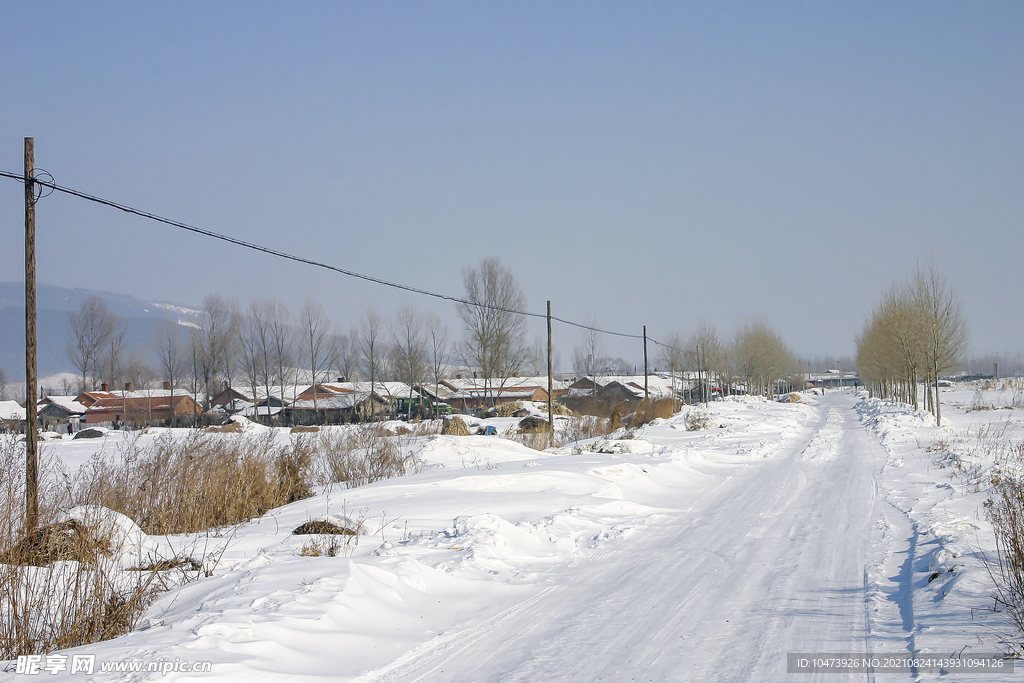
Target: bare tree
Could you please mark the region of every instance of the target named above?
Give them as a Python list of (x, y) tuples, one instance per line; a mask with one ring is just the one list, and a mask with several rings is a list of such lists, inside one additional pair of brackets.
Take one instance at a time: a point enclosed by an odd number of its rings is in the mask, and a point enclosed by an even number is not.
[(270, 390), (277, 376), (274, 322), (279, 316), (279, 304), (276, 300), (252, 298), (241, 327), (239, 344), (241, 365), (243, 373), (250, 385), (254, 404), (259, 402), (260, 387), (268, 408), (268, 422), (271, 392)]
[(592, 395), (596, 393), (596, 386), (602, 372), (608, 368), (609, 360), (606, 355), (601, 335), (596, 329), (599, 321), (594, 313), (587, 313), (586, 324), (590, 329), (585, 330), (582, 344), (574, 346), (573, 363), (573, 370), (577, 373), (591, 377), (594, 383), (592, 387)]
[(101, 364), (104, 374), (110, 383), (111, 388), (115, 389), (119, 386), (122, 379), (124, 343), (128, 330), (128, 323), (127, 319), (111, 314), (109, 321), (109, 332), (103, 352)]
[(375, 383), (382, 373), (383, 365), (383, 356), (385, 352), (383, 336), (384, 332), (384, 321), (372, 305), (368, 305), (364, 312), (360, 322), (359, 343), (364, 365), (370, 379), (371, 392), (375, 390)]
[(314, 411), (318, 411), (316, 386), (324, 372), (329, 369), (330, 352), (331, 324), (320, 303), (310, 298), (306, 298), (300, 311), (300, 348), (302, 356), (310, 372), (313, 391)]
[(148, 363), (133, 353), (128, 358), (123, 366), (122, 377), (126, 383), (131, 384), (133, 391), (146, 391), (156, 386), (159, 379), (157, 371)]
[(941, 374), (955, 370), (964, 362), (968, 336), (966, 323), (959, 303), (944, 277), (932, 266), (926, 269), (917, 268), (909, 284), (893, 282), (857, 340), (857, 365), (859, 374), (874, 395), (903, 401), (919, 407), (918, 383), (923, 378), (925, 387), (925, 405), (941, 423), (941, 403), (939, 399), (938, 380)]
[(204, 298), (204, 324), (203, 328), (204, 348), (202, 360), (202, 371), (203, 381), (208, 401), (220, 388), (218, 380), (222, 380), (225, 388), (230, 388), (232, 374), (238, 352), (238, 333), (239, 319), (238, 304), (236, 300), (211, 293)]
[(266, 342), (266, 332), (259, 308), (255, 300), (250, 300), (250, 309), (244, 316), (240, 329), (240, 336), (238, 341), (239, 355), (239, 369), (249, 388), (250, 395), (253, 400), (253, 410), (258, 402), (258, 389), (262, 384), (260, 380), (267, 375), (266, 369), (261, 352), (261, 339)]
[(5, 370), (0, 366), (0, 400), (6, 400), (7, 384), (7, 378)]
[(267, 306), (267, 325), (270, 341), (270, 360), (269, 365), (272, 369), (275, 382), (280, 388), (282, 404), (286, 399), (286, 386), (289, 382), (289, 367), (293, 362), (294, 350), (294, 335), (291, 325), (291, 315), (286, 305), (275, 299), (269, 299)]
[(477, 268), (466, 267), (463, 272), (466, 304), (456, 304), (457, 312), (463, 323), (465, 336), (461, 348), (466, 364), (481, 368), (485, 390), (493, 389), (493, 380), (498, 380), (500, 388), (522, 367), (529, 353), (525, 344), (526, 318), (518, 312), (526, 309), (526, 299), (511, 270), (502, 264), (499, 257), (489, 257), (481, 260)]
[(355, 340), (357, 334), (354, 330), (351, 334), (337, 334), (332, 337), (331, 344), (331, 351), (332, 357), (331, 366), (339, 372), (347, 381), (353, 381), (358, 374), (360, 357), (358, 344)]
[(757, 393), (768, 396), (772, 394), (778, 381), (792, 374), (795, 362), (791, 353), (769, 323), (763, 320), (755, 320), (743, 326), (736, 334), (731, 354), (734, 371), (744, 382), (749, 393)]
[(700, 321), (689, 337), (687, 343), (687, 350), (691, 355), (690, 366), (697, 369), (699, 382), (701, 383), (701, 399), (707, 402), (713, 382), (724, 390), (728, 390), (729, 376), (729, 365), (726, 350), (713, 326)]
[(680, 333), (674, 332), (668, 335), (659, 350), (661, 362), (668, 368), (670, 374), (673, 399), (682, 388), (680, 373), (683, 371), (687, 356), (686, 349), (686, 343)]
[(180, 327), (176, 322), (169, 320), (162, 320), (155, 327), (153, 342), (158, 358), (161, 373), (168, 383), (170, 390), (170, 423), (172, 427), (175, 421), (174, 390), (185, 370), (186, 363), (185, 350)]
[(410, 416), (413, 394), (413, 386), (421, 384), (427, 369), (427, 352), (422, 320), (413, 307), (407, 304), (402, 304), (397, 311), (391, 329), (393, 343), (391, 352), (393, 365), (399, 380), (409, 385), (409, 404), (407, 412)]
[(438, 394), (440, 381), (444, 378), (445, 360), (449, 350), (449, 330), (439, 316), (432, 312), (425, 315), (425, 329), (430, 376), (433, 381), (435, 390), (434, 395)]
[(958, 369), (965, 362), (967, 349), (968, 333), (961, 306), (945, 277), (933, 265), (924, 270), (917, 268), (915, 275), (916, 298), (924, 323), (926, 374), (929, 380), (926, 384), (926, 394), (929, 406), (936, 418), (937, 424), (941, 424), (941, 405), (938, 382), (940, 376)]
[[(186, 351), (186, 360), (189, 377), (191, 393), (195, 406), (202, 405), (205, 410), (209, 410), (210, 398), (208, 392), (200, 398), (200, 388), (203, 384), (206, 365), (205, 358), (205, 335), (202, 329), (195, 327), (189, 327)], [(199, 417), (193, 407), (193, 423)]]
[(66, 353), (74, 365), (82, 374), (82, 391), (89, 389), (88, 377), (91, 373), (95, 381), (98, 370), (100, 351), (108, 341), (113, 323), (113, 317), (104, 300), (94, 295), (89, 295), (77, 311), (68, 312), (71, 339), (66, 348)]

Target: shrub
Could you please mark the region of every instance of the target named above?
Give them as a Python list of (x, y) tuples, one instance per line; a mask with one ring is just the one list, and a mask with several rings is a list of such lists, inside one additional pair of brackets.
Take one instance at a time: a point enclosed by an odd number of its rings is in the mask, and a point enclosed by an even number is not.
[(635, 428), (649, 423), (655, 419), (660, 418), (666, 419), (673, 416), (677, 409), (677, 401), (672, 398), (661, 398), (657, 399), (644, 399), (640, 403), (629, 422), (630, 428)]
[(988, 564), (996, 586), (996, 593), (993, 597), (997, 605), (1009, 618), (1016, 632), (1006, 641), (1012, 653), (1019, 656), (1024, 653), (1024, 479), (1019, 468), (1024, 464), (1024, 443), (1018, 443), (1009, 450), (1014, 462), (1003, 461), (1011, 467), (1000, 467), (992, 478), (993, 486), (991, 495), (984, 505), (985, 515), (992, 526), (996, 541), (996, 559)]
[(564, 423), (565, 427), (558, 433), (559, 446), (608, 434), (612, 431), (610, 419), (589, 415), (569, 419)]
[(410, 470), (414, 464), (411, 459), (403, 454), (401, 438), (392, 436), (386, 428), (378, 423), (363, 425), (354, 429), (324, 432), (320, 434), (315, 446), (323, 465), (324, 483), (341, 483), (349, 487), (360, 486), (377, 480), (400, 475)]
[(693, 431), (708, 429), (713, 426), (710, 414), (702, 410), (691, 410), (686, 417), (686, 426), (688, 430)]
[[(47, 450), (42, 449), (39, 460), (39, 527), (28, 534), (24, 528), (24, 477), (6, 476), (0, 479), (0, 629), (0, 659), (12, 659), (20, 655), (38, 654), (112, 638), (132, 630), (156, 593), (159, 576), (156, 572), (135, 572), (128, 576), (112, 564), (110, 542), (91, 531), (89, 520), (58, 519), (60, 510), (68, 507), (67, 475)], [(0, 436), (0, 469), (9, 474), (24, 472), (24, 446), (12, 436)]]
[(80, 471), (74, 494), (76, 504), (97, 504), (118, 511), (134, 520), (148, 534), (193, 533), (234, 524), (261, 515), (270, 509), (309, 496), (312, 491), (310, 446), (299, 437), (286, 446), (276, 445), (273, 431), (257, 435), (214, 435), (195, 430), (178, 439), (164, 433), (148, 448), (139, 447), (138, 439), (129, 440), (119, 448), (116, 457), (99, 454)]

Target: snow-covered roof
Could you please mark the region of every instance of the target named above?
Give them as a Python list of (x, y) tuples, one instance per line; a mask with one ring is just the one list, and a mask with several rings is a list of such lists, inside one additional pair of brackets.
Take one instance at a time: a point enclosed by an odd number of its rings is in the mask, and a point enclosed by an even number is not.
[[(506, 388), (525, 387), (529, 386), (547, 389), (548, 382), (546, 374), (542, 376), (516, 377), (509, 378), (503, 383), (501, 379), (494, 379), (486, 380), (478, 378), (448, 379), (444, 381), (461, 390), (482, 389), (486, 386), (497, 388), (502, 385)], [(555, 390), (566, 389), (573, 381), (561, 379), (553, 379), (552, 385)]]
[(280, 406), (250, 406), (244, 410), (243, 414), (245, 417), (262, 416), (273, 416), (278, 414), (284, 409)]
[(16, 401), (6, 400), (4, 401), (0, 401), (0, 420), (26, 420), (26, 414), (25, 409), (20, 406)]
[[(616, 382), (635, 395), (643, 397), (645, 379), (643, 375), (600, 375), (595, 379), (598, 386), (603, 387)], [(658, 373), (647, 375), (647, 385), (650, 396), (656, 398), (672, 396), (673, 384), (671, 376), (667, 374)], [(677, 375), (675, 379), (675, 387), (676, 391), (683, 389), (685, 384), (694, 380), (685, 375)], [(586, 396), (592, 392), (589, 388), (570, 390), (570, 396)]]
[(305, 390), (310, 387), (308, 384), (285, 384), (283, 395), (281, 385), (271, 385), (269, 388), (269, 395), (266, 386), (257, 386), (254, 394), (254, 388), (250, 385), (233, 385), (232, 388), (236, 391), (246, 396), (254, 399), (257, 403), (264, 400), (269, 396), (277, 398), (283, 398), (286, 402), (291, 402)]
[(38, 404), (39, 409), (45, 406), (48, 402), (56, 405), (71, 413), (75, 413), (80, 414), (84, 413), (87, 409), (85, 405), (75, 400), (77, 396), (58, 396), (50, 395)]
[(297, 400), (290, 406), (295, 409), (321, 410), (344, 409), (350, 409), (362, 403), (371, 397), (371, 392), (352, 392), (350, 393), (340, 393), (327, 396), (318, 396), (314, 406), (313, 398)]
[(538, 390), (542, 390), (542, 388), (537, 386), (531, 386), (527, 387), (517, 387), (500, 389), (496, 388), (488, 389), (478, 388), (466, 389), (456, 393), (449, 397), (449, 400), (455, 401), (464, 399), (469, 400), (475, 400), (492, 397), (497, 400), (527, 400), (533, 397)]
[[(371, 382), (344, 382), (320, 383), (319, 386), (331, 391), (342, 393), (362, 392), (367, 394), (372, 390), (382, 398), (389, 399), (408, 398), (412, 388), (407, 384), (402, 382), (384, 381), (374, 381), (371, 387)], [(416, 392), (412, 392), (412, 396), (417, 396)]]

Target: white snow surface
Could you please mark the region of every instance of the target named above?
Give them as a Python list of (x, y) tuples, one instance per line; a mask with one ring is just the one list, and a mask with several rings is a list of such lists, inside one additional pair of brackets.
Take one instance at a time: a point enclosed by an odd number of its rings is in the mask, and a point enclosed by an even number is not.
[[(990, 612), (992, 584), (978, 551), (993, 545), (979, 508), (984, 497), (936, 462), (939, 447), (981, 424), (1002, 420), (1019, 439), (1024, 429), (1010, 411), (969, 412), (946, 404), (942, 428), (928, 415), (845, 391), (828, 391), (812, 403), (777, 403), (747, 397), (711, 403), (712, 430), (686, 431), (686, 411), (638, 430), (542, 453), (498, 437), (423, 437), (411, 441), (420, 472), (349, 490), (334, 489), (270, 512), (222, 537), (146, 537), (129, 519), (92, 510), (73, 513), (100, 515), (129, 547), (180, 549), (218, 560), (213, 575), (163, 594), (134, 633), (61, 654), (90, 653), (102, 661), (211, 661), (212, 673), (45, 674), (47, 680), (357, 681), (361, 683), (420, 681), (757, 681), (938, 680), (941, 675), (786, 674), (786, 653), (998, 652), (1001, 617)], [(350, 556), (301, 557), (304, 538), (290, 531), (310, 519), (363, 520), (363, 533)], [(53, 443), (68, 464), (83, 462), (89, 443)], [(1009, 681), (1013, 675), (981, 674), (954, 680)], [(943, 400), (970, 404), (971, 392), (949, 391)], [(23, 680), (12, 672), (0, 680)]]

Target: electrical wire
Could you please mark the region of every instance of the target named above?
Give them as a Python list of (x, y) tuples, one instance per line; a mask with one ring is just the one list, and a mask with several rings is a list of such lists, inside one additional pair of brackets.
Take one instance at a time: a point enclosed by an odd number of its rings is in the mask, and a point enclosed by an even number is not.
[[(50, 189), (174, 227), (273, 256), (316, 267), (377, 284), (454, 303), (534, 318), (547, 319), (546, 314), (523, 311), (468, 300), (386, 280), (324, 263), (201, 228), (57, 184), (54, 182), (33, 178), (31, 182)], [(601, 334), (633, 339), (644, 339), (643, 335), (606, 330), (551, 315), (551, 320), (570, 326)], [(0, 170), (0, 175), (24, 183), (24, 175)], [(647, 336), (647, 341), (664, 348), (674, 348)]]

